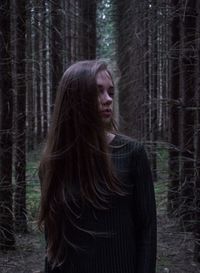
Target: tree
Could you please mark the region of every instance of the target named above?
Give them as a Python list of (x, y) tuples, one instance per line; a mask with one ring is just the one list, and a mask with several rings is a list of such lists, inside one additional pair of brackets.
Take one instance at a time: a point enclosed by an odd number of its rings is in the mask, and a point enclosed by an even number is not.
[(49, 9), (48, 5), (45, 0), (44, 2), (43, 0), (42, 13), (42, 18), (41, 22), (42, 26), (41, 34), (42, 42), (42, 93), (43, 91), (42, 95), (43, 101), (42, 99), (43, 105), (43, 138), (45, 138), (47, 134), (48, 126), (48, 63), (49, 47), (48, 43), (49, 39), (48, 31), (48, 27), (49, 19), (48, 21)]
[(63, 69), (63, 37), (64, 33), (63, 28), (63, 19), (64, 21), (63, 14), (62, 5), (60, 0), (56, 0), (58, 1), (52, 1), (51, 4), (51, 8), (52, 28), (51, 50), (52, 58), (51, 68), (52, 72), (52, 85), (51, 96), (52, 100), (51, 102), (53, 106), (53, 104), (55, 100), (58, 83), (62, 75)]
[(27, 101), (27, 132), (26, 136), (27, 140), (27, 151), (29, 152), (34, 150), (35, 146), (35, 82), (36, 82), (35, 78), (35, 74), (34, 51), (34, 47), (35, 43), (34, 38), (35, 33), (34, 22), (35, 20), (34, 15), (33, 2), (29, 1), (26, 8), (27, 12), (26, 25), (27, 23), (26, 36), (26, 79)]
[(149, 20), (149, 41), (150, 59), (149, 66), (150, 81), (149, 85), (150, 105), (150, 110), (149, 108), (150, 114), (150, 130), (151, 152), (151, 158), (153, 173), (153, 180), (157, 182), (157, 152), (158, 128), (158, 88), (159, 84), (158, 83), (158, 39), (159, 41), (158, 33), (158, 27), (157, 22), (158, 18), (157, 14), (159, 9), (157, 5), (157, 1), (156, 0), (152, 0), (151, 2), (150, 0), (151, 6), (149, 3), (149, 11), (151, 20)]
[(26, 58), (25, 54), (26, 50), (25, 42), (26, 24), (26, 0), (21, 1), (14, 1), (15, 6), (16, 24), (16, 38), (17, 36), (16, 45), (16, 72), (16, 78), (15, 82), (16, 84), (15, 88), (16, 92), (16, 107), (15, 111), (16, 115), (15, 136), (15, 193), (14, 198), (15, 220), (15, 230), (19, 232), (27, 232), (26, 199), (26, 88), (25, 81), (26, 61), (25, 63)]
[(180, 44), (181, 46), (180, 37), (180, 22), (181, 18), (180, 11), (180, 2), (177, 0), (173, 0), (172, 3), (173, 17), (171, 25), (171, 48), (170, 52), (171, 54), (170, 58), (171, 70), (170, 77), (171, 75), (170, 94), (170, 101), (169, 105), (170, 109), (170, 126), (169, 124), (170, 130), (169, 141), (170, 145), (169, 156), (169, 173), (168, 196), (168, 211), (169, 215), (173, 214), (178, 209), (179, 203), (179, 199), (180, 167), (180, 163), (179, 159), (180, 153), (180, 134), (179, 130), (180, 128), (179, 124), (180, 120), (179, 116), (180, 114), (180, 61)]
[(196, 78), (196, 65), (197, 57), (195, 53), (196, 51), (196, 39), (197, 13), (196, 7), (197, 1), (193, 0), (189, 0), (185, 9), (183, 21), (183, 51), (182, 63), (183, 83), (182, 89), (183, 91), (183, 131), (181, 132), (182, 138), (182, 158), (183, 162), (182, 164), (182, 168), (181, 195), (181, 220), (183, 227), (191, 229), (193, 225), (194, 215), (194, 173), (195, 169), (194, 158), (195, 151), (194, 142), (195, 130), (194, 130), (196, 121), (195, 118), (195, 100)]
[(81, 8), (80, 11), (81, 19), (80, 23), (81, 31), (81, 35), (82, 43), (81, 41), (82, 53), (83, 54), (82, 58), (87, 59), (95, 59), (96, 55), (96, 13), (97, 5), (95, 0), (80, 0), (79, 3)]
[(12, 249), (15, 244), (13, 225), (12, 192), (13, 194), (12, 183), (12, 130), (13, 98), (13, 94), (11, 76), (11, 47), (10, 42), (11, 24), (10, 26), (11, 18), (11, 9), (10, 2), (11, 1), (7, 0), (0, 3), (0, 14), (1, 12), (0, 21), (0, 153), (1, 157), (0, 164), (0, 249)]
[[(196, 110), (196, 116), (195, 137), (195, 146), (196, 150), (195, 161), (196, 162), (195, 167), (195, 216), (194, 235), (195, 239), (194, 244), (194, 260), (199, 263), (200, 263), (200, 220), (199, 222), (200, 216), (200, 80), (198, 76), (200, 73), (200, 45), (198, 41), (196, 41), (197, 51), (197, 55), (196, 84), (195, 100)], [(197, 9), (198, 15), (197, 22), (196, 35), (199, 35), (200, 31), (200, 2), (198, 2), (197, 5)]]

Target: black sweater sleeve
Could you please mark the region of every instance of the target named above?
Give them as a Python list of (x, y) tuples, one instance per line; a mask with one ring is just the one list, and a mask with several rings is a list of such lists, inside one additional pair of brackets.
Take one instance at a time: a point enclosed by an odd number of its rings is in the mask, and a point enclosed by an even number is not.
[(149, 162), (145, 151), (142, 145), (139, 145), (135, 157), (135, 185), (134, 204), (134, 208), (136, 228), (136, 273), (156, 273), (156, 209), (154, 189), (153, 185), (151, 172)]

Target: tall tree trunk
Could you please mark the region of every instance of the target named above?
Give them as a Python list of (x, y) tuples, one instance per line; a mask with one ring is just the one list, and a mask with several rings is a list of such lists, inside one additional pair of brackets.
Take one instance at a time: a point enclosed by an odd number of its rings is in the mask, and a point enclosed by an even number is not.
[(172, 7), (174, 14), (172, 21), (171, 28), (171, 55), (170, 57), (171, 63), (170, 69), (171, 67), (170, 76), (171, 74), (170, 89), (170, 118), (169, 122), (170, 122), (169, 128), (170, 128), (169, 142), (171, 146), (169, 152), (169, 173), (168, 196), (168, 210), (169, 216), (177, 210), (179, 204), (178, 200), (179, 194), (179, 169), (180, 171), (179, 162), (179, 152), (180, 148), (179, 129), (179, 112), (180, 104), (179, 106), (180, 92), (180, 13), (179, 15), (180, 10), (179, 1), (177, 0), (172, 0)]
[[(195, 219), (194, 234), (195, 238), (194, 243), (195, 247), (194, 248), (194, 260), (200, 263), (200, 220), (199, 222), (200, 216), (200, 81), (198, 78), (198, 84), (196, 87), (196, 105), (197, 107), (196, 114), (196, 156), (195, 161), (196, 159), (196, 163), (195, 170), (196, 168), (195, 183)], [(200, 47), (198, 50), (198, 72), (198, 76), (200, 72)], [(199, 14), (199, 20), (198, 20), (200, 23), (200, 16)], [(200, 11), (200, 5), (198, 10)]]
[(133, 60), (134, 50), (131, 48), (134, 48), (135, 44), (133, 46), (133, 31), (131, 30), (133, 26), (133, 15), (131, 12), (132, 9), (130, 9), (130, 12), (126, 12), (129, 10), (131, 3), (129, 0), (122, 1), (116, 0), (116, 27), (118, 35), (117, 36), (117, 61), (121, 75), (118, 86), (119, 88), (119, 111), (120, 119), (119, 117), (120, 127), (121, 131), (127, 134), (134, 134), (134, 130), (137, 130), (136, 126), (132, 126), (135, 120), (132, 114), (133, 112), (130, 114), (130, 102), (132, 102), (131, 108), (135, 108), (135, 104), (132, 99), (134, 95), (136, 90), (133, 88), (136, 81), (130, 80), (132, 79), (133, 67), (132, 58)]
[(76, 51), (76, 38), (75, 40), (76, 34), (76, 17), (75, 2), (74, 0), (70, 0), (70, 16), (71, 18), (70, 23), (71, 27), (70, 31), (71, 41), (71, 61), (74, 62), (77, 60)]
[(84, 59), (83, 54), (83, 44), (82, 46), (83, 38), (83, 30), (82, 25), (81, 12), (84, 0), (78, 0), (77, 3), (78, 1), (78, 6), (77, 19), (77, 23), (78, 27), (77, 31), (78, 39), (78, 57), (80, 60)]
[(194, 173), (195, 175), (194, 167), (195, 169), (194, 160), (194, 137), (195, 133), (194, 129), (195, 119), (195, 99), (196, 77), (195, 68), (196, 70), (196, 58), (195, 53), (196, 47), (195, 36), (197, 15), (196, 8), (196, 0), (189, 0), (185, 9), (184, 20), (184, 39), (183, 43), (184, 47), (184, 51), (182, 63), (183, 65), (183, 85), (184, 94), (183, 103), (184, 110), (183, 123), (184, 125), (182, 134), (183, 138), (183, 165), (182, 174), (183, 180), (181, 184), (181, 222), (184, 228), (191, 229), (193, 228), (194, 210)]
[(145, 19), (143, 23), (144, 25), (145, 34), (144, 35), (144, 84), (143, 82), (144, 88), (144, 107), (143, 105), (144, 110), (143, 114), (145, 118), (144, 119), (144, 128), (143, 139), (147, 140), (150, 139), (150, 115), (149, 111), (150, 111), (149, 105), (150, 95), (150, 90), (149, 81), (150, 83), (149, 76), (149, 70), (150, 62), (149, 58), (150, 58), (149, 54), (150, 50), (150, 45), (149, 38), (150, 40), (149, 27), (150, 27), (149, 24), (150, 17), (149, 10), (149, 5), (147, 1), (144, 5), (145, 15)]
[(95, 59), (96, 55), (96, 8), (97, 8), (95, 0), (86, 0), (82, 2), (81, 14), (82, 14), (82, 34), (83, 42), (82, 40), (83, 54), (85, 59)]
[(10, 25), (11, 21), (10, 0), (0, 2), (0, 7), (1, 14), (0, 19), (0, 152), (1, 156), (0, 165), (0, 249), (13, 249), (15, 244), (14, 232), (13, 227), (13, 222), (12, 195), (13, 191), (12, 186), (12, 125), (13, 103), (12, 85), (11, 70), (11, 59), (10, 52), (11, 48), (10, 43), (11, 26)]
[[(145, 104), (150, 101), (149, 86), (149, 72), (150, 66), (147, 60), (149, 52), (146, 52), (147, 48), (149, 49), (150, 44), (149, 39), (144, 42), (144, 30), (143, 25), (148, 25), (148, 19), (143, 16), (148, 14), (149, 6), (143, 1), (133, 1), (127, 0), (122, 2), (118, 0), (116, 3), (116, 14), (117, 40), (117, 60), (120, 71), (119, 90), (119, 98), (120, 128), (123, 132), (136, 138), (141, 139), (142, 134), (141, 130), (143, 130), (145, 122), (145, 128), (148, 128), (150, 117), (148, 121), (145, 116), (149, 113), (144, 114), (144, 110), (148, 109)], [(147, 22), (143, 22), (146, 18)], [(145, 82), (146, 86), (143, 86)], [(144, 122), (144, 118), (147, 120)]]
[(71, 0), (68, 0), (66, 6), (65, 5), (66, 9), (67, 16), (65, 17), (66, 31), (66, 42), (67, 58), (67, 64), (71, 64), (72, 60), (72, 44), (71, 29), (72, 21), (71, 23), (72, 19), (70, 14), (71, 6)]
[[(196, 41), (197, 45), (197, 63), (196, 76), (197, 80), (196, 85), (196, 92), (195, 96), (196, 106), (196, 113), (195, 140), (196, 151), (195, 156), (196, 165), (195, 168), (195, 218), (194, 237), (195, 237), (194, 244), (194, 260), (199, 263), (200, 263), (200, 220), (199, 222), (200, 216), (200, 81), (199, 77), (200, 73), (200, 45), (199, 41)], [(197, 3), (198, 19), (197, 24), (196, 35), (199, 35), (200, 29), (200, 2)]]
[(47, 83), (48, 75), (47, 77), (48, 70), (47, 72), (48, 62), (48, 19), (47, 14), (48, 16), (47, 6), (48, 8), (46, 1), (43, 1), (42, 12), (43, 12), (42, 19), (42, 64), (42, 90), (43, 94), (42, 98), (43, 108), (43, 134), (42, 138), (45, 138), (47, 134), (48, 124), (48, 108), (47, 106), (48, 102), (48, 98), (47, 96), (48, 92)]
[(157, 181), (157, 151), (158, 127), (158, 44), (158, 40), (157, 11), (158, 7), (157, 6), (157, 2), (158, 1), (154, 0), (152, 2), (151, 11), (152, 15), (151, 16), (151, 31), (152, 29), (151, 38), (151, 45), (150, 49), (152, 53), (151, 58), (151, 78), (152, 78), (150, 87), (151, 97), (151, 133), (150, 137), (151, 141), (151, 160), (153, 172), (152, 171), (154, 181)]
[(15, 231), (27, 232), (26, 202), (26, 97), (25, 74), (26, 67), (25, 62), (26, 57), (25, 54), (26, 50), (25, 43), (26, 17), (25, 0), (15, 2), (16, 13), (16, 33), (17, 37), (16, 46), (16, 94), (16, 111), (17, 117), (16, 121), (15, 146), (15, 178), (16, 184), (14, 201), (15, 213)]
[(33, 37), (33, 18), (32, 11), (33, 7), (32, 5), (32, 1), (29, 1), (29, 3), (27, 6), (27, 23), (26, 44), (26, 61), (27, 59), (26, 66), (26, 80), (27, 100), (27, 137), (27, 150), (29, 151), (33, 151), (34, 149), (35, 139), (34, 135), (35, 135), (35, 105), (35, 100), (34, 83), (33, 78), (34, 74), (33, 67), (33, 44), (34, 46)]
[(57, 87), (60, 79), (62, 75), (63, 69), (62, 65), (63, 63), (63, 56), (62, 52), (63, 48), (63, 34), (62, 30), (63, 22), (63, 12), (61, 7), (61, 1), (59, 0), (56, 1), (54, 0), (51, 4), (52, 27), (52, 39), (51, 43), (52, 47), (52, 95), (52, 99), (51, 103), (53, 107), (53, 105), (55, 101)]
[(42, 113), (41, 96), (42, 92), (41, 87), (42, 87), (41, 82), (42, 84), (41, 61), (41, 47), (42, 35), (41, 16), (41, 7), (40, 0), (35, 0), (35, 53), (35, 65), (36, 71), (35, 69), (36, 77), (36, 124), (37, 132), (36, 134), (37, 144), (40, 144), (42, 139)]
[(163, 101), (162, 106), (163, 104), (161, 124), (162, 123), (161, 139), (166, 142), (167, 141), (168, 143), (169, 139), (168, 137), (169, 133), (169, 122), (168, 124), (169, 116), (168, 100), (169, 98), (169, 77), (169, 54), (168, 54), (171, 42), (169, 38), (170, 36), (170, 27), (169, 20), (170, 16), (169, 9), (170, 4), (167, 0), (164, 5), (165, 5), (164, 12), (165, 13), (161, 15), (164, 17), (161, 31), (162, 39), (162, 50), (164, 51), (162, 55), (162, 61), (163, 65), (161, 73), (162, 75), (162, 81), (163, 97)]

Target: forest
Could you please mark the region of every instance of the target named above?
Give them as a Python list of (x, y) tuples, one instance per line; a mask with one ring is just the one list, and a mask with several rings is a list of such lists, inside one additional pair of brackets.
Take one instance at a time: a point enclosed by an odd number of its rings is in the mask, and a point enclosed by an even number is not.
[(40, 195), (40, 185), (38, 177), (38, 168), (40, 157), (45, 141), (51, 119), (58, 83), (63, 73), (69, 65), (79, 60), (103, 58), (107, 60), (114, 74), (116, 88), (115, 117), (121, 132), (144, 143), (151, 163), (156, 194), (158, 226), (157, 259), (157, 273), (200, 273), (200, 1), (195, 0), (57, 0), (2, 0), (0, 4), (0, 273), (43, 272), (45, 251), (44, 235), (37, 229), (37, 218)]

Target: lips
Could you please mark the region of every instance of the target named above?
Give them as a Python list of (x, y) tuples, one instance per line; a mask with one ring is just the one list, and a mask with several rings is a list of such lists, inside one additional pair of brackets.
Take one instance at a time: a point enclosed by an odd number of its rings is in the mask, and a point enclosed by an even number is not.
[(110, 117), (112, 114), (112, 110), (110, 109), (106, 109), (102, 111), (101, 110), (101, 115), (104, 117)]

